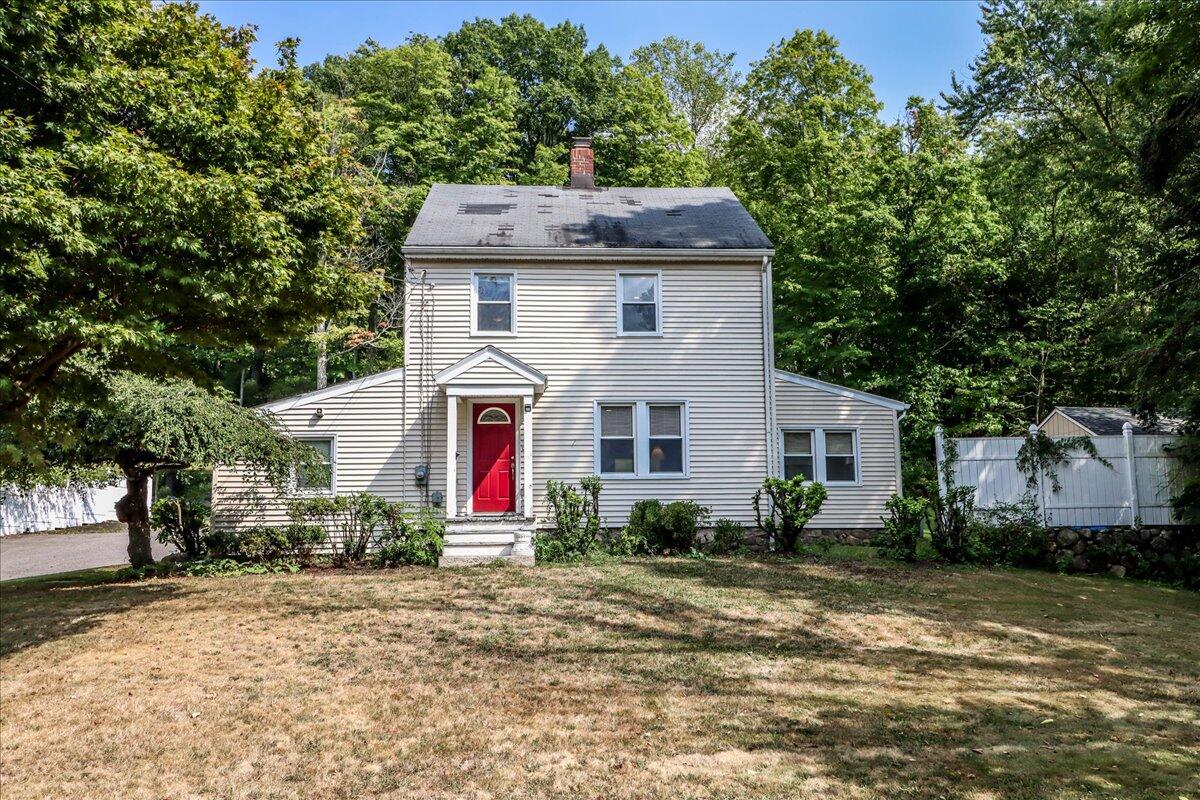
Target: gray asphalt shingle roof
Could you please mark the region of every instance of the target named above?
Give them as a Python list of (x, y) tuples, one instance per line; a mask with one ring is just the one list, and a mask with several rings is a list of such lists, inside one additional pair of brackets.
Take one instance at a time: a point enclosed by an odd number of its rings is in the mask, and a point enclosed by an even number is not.
[(558, 187), (434, 184), (406, 240), (405, 247), (640, 248), (687, 249), (770, 249), (772, 244), (728, 188), (602, 188), (587, 190)]
[(1181, 421), (1168, 417), (1159, 417), (1156, 427), (1143, 426), (1130, 409), (1114, 407), (1067, 407), (1059, 406), (1055, 409), (1099, 436), (1122, 435), (1124, 422), (1132, 423), (1134, 434), (1176, 433)]

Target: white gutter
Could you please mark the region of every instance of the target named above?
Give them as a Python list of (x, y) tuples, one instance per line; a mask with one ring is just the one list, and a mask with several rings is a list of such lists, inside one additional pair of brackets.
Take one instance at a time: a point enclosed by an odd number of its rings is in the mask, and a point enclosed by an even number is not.
[(750, 248), (740, 249), (664, 248), (574, 247), (528, 247), (484, 246), (462, 247), (434, 246), (407, 246), (401, 247), (404, 257), (422, 257), (453, 260), (485, 257), (492, 260), (516, 259), (527, 260), (593, 260), (599, 257), (609, 260), (633, 260), (644, 261), (650, 259), (697, 261), (735, 261), (772, 257), (774, 249)]

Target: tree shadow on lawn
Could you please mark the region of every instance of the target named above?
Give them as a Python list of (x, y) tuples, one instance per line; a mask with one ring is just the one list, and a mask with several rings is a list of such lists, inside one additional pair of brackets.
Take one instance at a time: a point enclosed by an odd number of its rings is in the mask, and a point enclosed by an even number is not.
[(179, 594), (183, 587), (175, 582), (160, 582), (119, 583), (112, 570), (100, 569), (0, 583), (0, 659), (65, 638), (85, 633), (109, 617), (122, 614), (140, 606), (161, 602)]
[[(1180, 657), (1160, 665), (1145, 652), (1116, 653), (1108, 643), (1096, 645), (1094, 627), (1031, 618), (1026, 607), (1004, 608), (1004, 597), (972, 596), (937, 605), (928, 596), (956, 589), (954, 585), (925, 586), (920, 575), (851, 568), (846, 578), (774, 564), (661, 560), (630, 565), (630, 575), (589, 574), (578, 584), (559, 585), (543, 603), (523, 603), (515, 614), (503, 579), (487, 581), (494, 595), (485, 602), (459, 592), (453, 598), (407, 597), (396, 601), (410, 611), (440, 611), (477, 623), (470, 629), (448, 628), (441, 644), (454, 659), (505, 675), (520, 670), (531, 677), (530, 692), (546, 690), (545, 676), (589, 672), (620, 678), (638, 694), (677, 704), (682, 697), (703, 726), (647, 757), (714, 754), (733, 749), (818, 764), (819, 771), (836, 781), (889, 796), (958, 797), (986, 791), (1003, 798), (1046, 798), (1118, 791), (1122, 797), (1161, 797), (1186, 791), (1200, 768), (1200, 700), (1194, 689), (1195, 672), (1179, 671)], [(904, 616), (953, 647), (907, 640), (865, 642), (820, 629), (823, 615)], [(742, 599), (756, 594), (803, 599), (814, 609), (790, 623), (777, 606), (757, 622), (749, 612), (754, 604), (736, 609), (683, 599), (704, 594), (675, 591), (673, 580), (739, 591)], [(499, 626), (512, 626), (512, 635), (498, 639), (487, 632)], [(581, 713), (593, 702), (582, 694)], [(961, 640), (983, 639), (974, 649)], [(507, 589), (529, 588), (514, 580)]]

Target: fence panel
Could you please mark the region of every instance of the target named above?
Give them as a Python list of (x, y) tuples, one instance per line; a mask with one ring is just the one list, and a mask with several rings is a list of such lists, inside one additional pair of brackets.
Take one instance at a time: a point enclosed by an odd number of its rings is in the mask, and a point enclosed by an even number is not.
[(115, 503), (126, 493), (123, 484), (96, 488), (40, 488), (25, 492), (0, 487), (0, 535), (34, 532), (116, 520)]
[[(1100, 436), (1091, 438), (1099, 456), (1108, 462), (1111, 466), (1080, 451), (1069, 455), (1067, 461), (1056, 468), (1060, 490), (1054, 491), (1050, 475), (1038, 475), (1031, 490), (1028, 477), (1017, 469), (1016, 460), (1025, 437), (986, 437), (953, 439), (958, 458), (952, 462), (952, 473), (956, 486), (975, 486), (976, 507), (989, 508), (1001, 503), (1017, 503), (1027, 491), (1033, 491), (1046, 524), (1079, 527), (1131, 525), (1138, 519), (1145, 525), (1166, 525), (1174, 523), (1169, 501), (1173, 491), (1173, 460), (1165, 449), (1176, 437), (1168, 436)], [(943, 443), (937, 445), (939, 468), (946, 454)]]

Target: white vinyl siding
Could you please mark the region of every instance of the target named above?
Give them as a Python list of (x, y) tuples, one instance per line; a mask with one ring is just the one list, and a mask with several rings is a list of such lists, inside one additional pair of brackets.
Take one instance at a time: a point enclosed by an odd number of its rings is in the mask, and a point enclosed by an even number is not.
[[(544, 519), (546, 480), (577, 481), (596, 472), (596, 401), (688, 402), (688, 476), (656, 476), (652, 479), (605, 478), (600, 504), (606, 526), (624, 525), (631, 505), (639, 499), (689, 499), (713, 508), (713, 514), (753, 525), (752, 497), (767, 472), (766, 388), (764, 384), (761, 258), (739, 263), (663, 263), (648, 269), (602, 262), (540, 263), (519, 266), (520, 336), (495, 345), (546, 375), (547, 389), (536, 397), (533, 410), (533, 483), (535, 512)], [(414, 258), (413, 268), (426, 271), (425, 304), (418, 285), (410, 285), (405, 343), (409, 400), (404, 413), (404, 447), (409, 470), (428, 456), (431, 470), (429, 486), (436, 490), (445, 486), (446, 396), (433, 385), (433, 375), (484, 345), (470, 333), (470, 273), (479, 266)], [(617, 272), (661, 274), (661, 336), (615, 337)], [(457, 499), (462, 510), (471, 494), (468, 464), (471, 419), (464, 400), (458, 420)], [(423, 312), (432, 335), (422, 370), (420, 319)], [(424, 495), (409, 480), (408, 502), (421, 503)], [(428, 446), (421, 443), (424, 430), (428, 430)]]
[[(796, 384), (778, 377), (775, 388), (781, 459), (786, 462), (788, 451), (787, 432), (809, 431), (814, 433), (812, 442), (813, 464), (819, 481), (828, 472), (826, 457), (845, 460), (846, 456), (823, 452), (822, 439), (837, 432), (853, 433), (854, 452), (853, 461), (858, 481), (844, 482), (823, 480), (829, 494), (820, 512), (809, 525), (816, 528), (877, 528), (882, 526), (881, 517), (887, 513), (884, 505), (889, 497), (900, 490), (897, 411), (864, 401)], [(846, 443), (844, 436), (838, 445)]]

